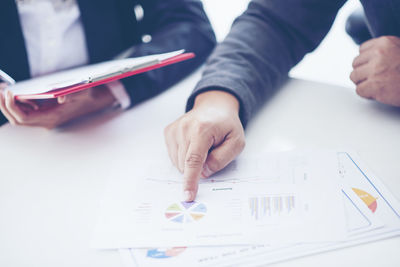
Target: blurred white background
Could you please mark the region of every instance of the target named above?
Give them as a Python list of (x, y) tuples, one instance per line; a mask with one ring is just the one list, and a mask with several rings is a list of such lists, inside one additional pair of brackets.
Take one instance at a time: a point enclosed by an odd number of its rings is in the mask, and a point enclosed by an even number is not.
[[(355, 88), (350, 80), (349, 76), (352, 70), (351, 63), (358, 53), (358, 46), (353, 43), (350, 37), (348, 37), (345, 31), (345, 23), (347, 18), (360, 4), (358, 0), (349, 0), (345, 6), (341, 9), (331, 30), (320, 46), (312, 53), (306, 56), (290, 73), (292, 77), (316, 81), (338, 85), (351, 88)], [(235, 17), (241, 14), (246, 8), (250, 0), (203, 0), (204, 5), (217, 35), (218, 41), (222, 41), (227, 34)]]

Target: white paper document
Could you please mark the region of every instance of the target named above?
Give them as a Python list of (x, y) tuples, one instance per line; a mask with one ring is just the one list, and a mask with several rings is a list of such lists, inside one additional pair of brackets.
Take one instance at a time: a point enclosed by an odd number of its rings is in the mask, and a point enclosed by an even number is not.
[(341, 241), (348, 237), (344, 207), (342, 188), (337, 170), (337, 155), (332, 152), (291, 152), (262, 155), (249, 159), (236, 161), (223, 172), (210, 179), (203, 180), (199, 187), (199, 193), (195, 202), (182, 202), (182, 175), (169, 165), (152, 162), (142, 162), (136, 164), (121, 162), (123, 168), (116, 168), (124, 171), (112, 175), (102, 205), (101, 212), (93, 240), (93, 246), (97, 248), (130, 248), (174, 246), (271, 245), (319, 242), (328, 242)]
[(345, 208), (344, 212), (346, 219), (347, 237), (345, 241), (337, 242), (309, 243), (302, 243), (287, 245), (262, 245), (218, 247), (179, 247), (167, 246), (163, 248), (155, 247), (144, 249), (120, 249), (121, 257), (126, 267), (143, 266), (161, 267), (174, 266), (258, 266), (331, 250), (355, 245), (398, 235), (400, 234), (400, 204), (384, 186), (379, 179), (372, 174), (354, 153), (336, 152), (336, 169), (342, 184), (342, 195)]

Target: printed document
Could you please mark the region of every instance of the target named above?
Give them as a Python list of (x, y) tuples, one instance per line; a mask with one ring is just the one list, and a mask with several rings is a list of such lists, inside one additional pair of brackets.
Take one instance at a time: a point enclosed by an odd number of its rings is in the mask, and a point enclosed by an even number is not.
[(264, 245), (242, 246), (216, 247), (155, 247), (144, 249), (119, 249), (125, 267), (148, 266), (157, 267), (180, 266), (258, 266), (322, 252), (369, 242), (385, 238), (396, 236), (400, 234), (400, 204), (396, 199), (384, 186), (381, 181), (368, 170), (355, 153), (338, 151), (336, 160), (339, 177), (343, 183), (343, 200), (345, 204), (345, 209), (348, 237), (345, 242), (335, 242), (306, 244), (302, 243), (291, 245)]
[(249, 159), (239, 159), (221, 173), (202, 181), (196, 201), (190, 203), (182, 201), (182, 175), (168, 164), (149, 162), (138, 162), (134, 163), (120, 162), (121, 166), (112, 169), (124, 171), (111, 176), (101, 208), (101, 212), (93, 240), (93, 246), (97, 248), (123, 248), (203, 246), (244, 245), (279, 245), (286, 244), (341, 241), (348, 237), (341, 182), (337, 170), (337, 155), (333, 152), (287, 152), (262, 155)]

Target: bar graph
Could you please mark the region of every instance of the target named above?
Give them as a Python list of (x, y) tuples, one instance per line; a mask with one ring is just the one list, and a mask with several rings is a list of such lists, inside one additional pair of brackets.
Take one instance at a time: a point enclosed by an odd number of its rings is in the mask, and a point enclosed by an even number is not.
[(296, 207), (296, 199), (294, 195), (269, 195), (265, 196), (255, 196), (249, 198), (249, 203), (250, 213), (252, 218), (257, 221), (279, 216), (284, 216), (289, 215), (293, 213)]

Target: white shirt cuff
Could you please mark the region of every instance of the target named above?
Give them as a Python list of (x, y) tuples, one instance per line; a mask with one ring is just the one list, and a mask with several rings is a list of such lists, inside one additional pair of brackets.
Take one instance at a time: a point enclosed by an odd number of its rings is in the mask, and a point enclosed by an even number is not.
[(128, 94), (123, 84), (119, 81), (114, 81), (106, 84), (112, 94), (117, 101), (121, 109), (127, 109), (131, 104), (130, 96)]

